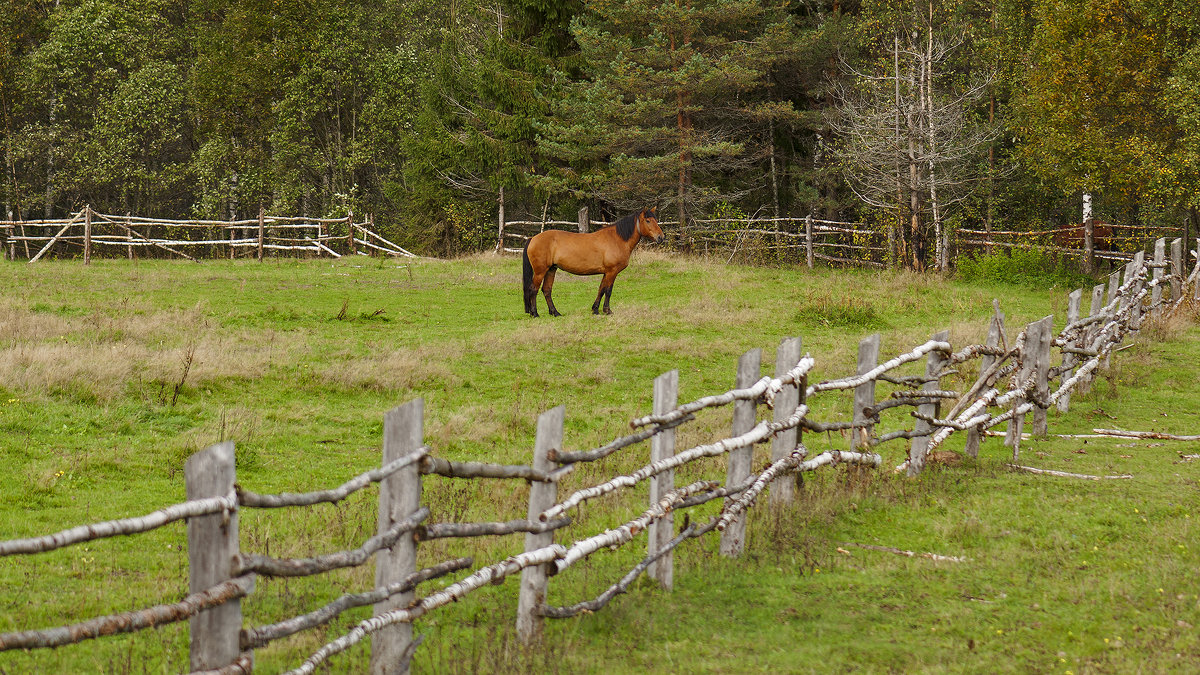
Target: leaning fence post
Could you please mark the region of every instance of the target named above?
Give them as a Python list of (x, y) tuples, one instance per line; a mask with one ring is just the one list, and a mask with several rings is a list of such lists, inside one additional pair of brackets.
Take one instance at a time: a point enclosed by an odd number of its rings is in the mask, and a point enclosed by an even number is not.
[[(1100, 314), (1105, 304), (1105, 287), (1102, 283), (1093, 287), (1089, 317), (1094, 317)], [(1100, 327), (1097, 323), (1085, 328), (1082, 346), (1091, 349), (1094, 337), (1099, 333)], [(1078, 391), (1084, 393), (1090, 391), (1092, 381), (1095, 375), (1094, 369), (1079, 384)]]
[(1054, 337), (1053, 330), (1053, 315), (1041, 319), (1041, 327), (1039, 333), (1039, 341), (1034, 345), (1036, 386), (1035, 391), (1036, 396), (1031, 431), (1035, 436), (1045, 436), (1048, 432), (1048, 411), (1042, 404), (1049, 397), (1049, 384), (1048, 377), (1051, 349)]
[[(754, 446), (750, 444), (733, 450), (729, 453), (728, 458), (726, 485), (732, 487), (740, 484), (749, 477), (752, 464)], [(738, 557), (744, 549), (746, 523), (744, 511), (721, 532), (720, 553), (728, 557)], [(741, 389), (753, 386), (760, 376), (761, 362), (761, 348), (755, 348), (742, 355), (739, 359), (736, 380), (736, 388)], [(757, 411), (757, 402), (741, 400), (734, 403), (732, 427), (732, 436), (737, 437), (750, 431), (756, 423)], [(726, 503), (730, 502), (733, 498), (727, 498)]]
[[(545, 603), (548, 584), (547, 570), (542, 566), (530, 566), (522, 570), (518, 602), (517, 630), (519, 639), (526, 645), (532, 644), (542, 639), (544, 619), (538, 611)], [(539, 415), (532, 467), (535, 471), (550, 473), (557, 466), (548, 458), (551, 450), (562, 451), (565, 406), (560, 406)], [(540, 514), (553, 506), (557, 499), (557, 483), (550, 481), (536, 481), (530, 483), (528, 517), (529, 521), (537, 521)], [(544, 533), (526, 533), (525, 538), (525, 552), (533, 551), (553, 544), (554, 534), (552, 530)]]
[[(999, 347), (1004, 340), (1004, 314), (1000, 310), (998, 300), (993, 300), (994, 314), (990, 323), (987, 338), (985, 344), (989, 347)], [(978, 426), (973, 426), (967, 431), (964, 450), (967, 456), (977, 459), (981, 440), (981, 432)], [(998, 357), (986, 353), (981, 359), (980, 372), (983, 373), (990, 369)]]
[[(659, 376), (654, 380), (653, 397), (653, 414), (658, 415), (664, 414), (676, 408), (678, 397), (679, 370), (673, 370)], [(669, 511), (663, 518), (651, 522), (648, 528), (648, 556), (666, 547), (672, 537), (674, 526), (673, 514)], [(674, 456), (675, 428), (661, 430), (651, 441), (651, 463)], [(673, 585), (673, 552), (668, 552), (649, 566), (648, 575), (657, 581), (663, 589), (670, 590)], [(649, 489), (649, 502), (652, 507), (669, 492), (674, 489), (674, 470), (668, 470), (651, 477)]]
[[(776, 395), (774, 401), (774, 422), (781, 422), (795, 413), (803, 397), (806, 386), (806, 377), (794, 385), (785, 385)], [(777, 351), (775, 369), (775, 377), (781, 377), (797, 365), (801, 357), (801, 339), (796, 336), (782, 339)], [(797, 427), (779, 432), (773, 440), (771, 456), (772, 462), (785, 458), (799, 446), (801, 438), (801, 428)], [(770, 485), (770, 504), (775, 505), (791, 503), (794, 499), (795, 488), (802, 479), (802, 474), (796, 472), (794, 480), (777, 480)]]
[[(907, 473), (908, 477), (913, 477), (920, 473), (925, 464), (926, 452), (929, 446), (930, 436), (926, 435), (914, 437), (911, 442)], [(937, 377), (947, 359), (944, 353), (936, 350), (928, 353), (925, 373), (926, 381), (922, 386), (923, 391), (937, 391), (940, 387)], [(940, 406), (936, 403), (918, 405), (917, 411), (926, 416), (936, 417)], [(917, 419), (914, 425), (914, 431), (927, 432), (934, 428), (931, 423), (922, 419)], [(936, 341), (947, 341), (949, 336), (949, 329), (933, 334), (932, 339)]]
[[(1071, 324), (1079, 320), (1081, 305), (1082, 289), (1076, 289), (1069, 294), (1068, 302), (1067, 325)], [(1064, 351), (1062, 355), (1062, 366), (1067, 369), (1060, 376), (1061, 383), (1067, 381), (1072, 375), (1074, 371), (1073, 365), (1078, 359), (1075, 354)], [(1065, 413), (1069, 411), (1070, 392), (1066, 391), (1059, 399), (1057, 403), (1057, 408), (1060, 413)], [(1063, 346), (1087, 347), (1086, 339), (1080, 339)], [(1086, 336), (1086, 330), (1081, 334)]]
[(807, 267), (811, 270), (814, 266), (813, 231), (812, 219), (811, 214), (805, 217), (805, 237), (806, 257)]
[[(407, 518), (420, 507), (422, 488), (419, 463), (412, 463), (380, 481), (378, 532), (386, 532), (397, 522)], [(423, 399), (416, 399), (385, 413), (382, 464), (387, 464), (415, 451), (423, 445)], [(405, 656), (412, 642), (412, 623), (394, 623), (378, 631), (372, 636), (371, 647), (370, 672), (374, 675), (408, 673)], [(390, 549), (382, 549), (376, 556), (375, 588), (381, 588), (400, 581), (416, 571), (417, 542), (412, 536), (401, 536)], [(415, 598), (412, 591), (392, 596), (374, 605), (374, 616), (409, 606)]]
[[(873, 424), (864, 412), (868, 408), (873, 408), (875, 403), (876, 380), (871, 380), (855, 387), (852, 422), (864, 425), (851, 428), (850, 441), (850, 451), (857, 451), (862, 447), (869, 447), (873, 429)], [(857, 374), (862, 375), (875, 368), (878, 364), (881, 335), (876, 333), (860, 341), (857, 360)]]
[[(1040, 334), (1042, 325), (1041, 320), (1028, 324), (1025, 328), (1025, 341), (1018, 355), (1017, 386), (1024, 388), (1029, 380), (1036, 372), (1037, 352), (1041, 342)], [(1024, 414), (1015, 412), (1026, 402), (1026, 396), (1022, 394), (1017, 396), (1012, 405), (1014, 414), (1009, 423), (1005, 439), (1005, 444), (1013, 449), (1013, 461), (1017, 462), (1019, 455), (1019, 447), (1024, 425)]]
[(1151, 314), (1158, 314), (1162, 300), (1162, 281), (1165, 275), (1164, 267), (1166, 259), (1166, 242), (1165, 238), (1160, 238), (1155, 241), (1154, 250), (1154, 266), (1152, 270), (1152, 276), (1154, 283), (1151, 293), (1151, 303), (1150, 308)]
[[(230, 579), (239, 550), (238, 527), (238, 513), (236, 507), (229, 512), (189, 518), (187, 524), (189, 567), (189, 592), (194, 595)], [(240, 655), (239, 635), (242, 625), (241, 599), (234, 599), (219, 606), (202, 611), (190, 619), (190, 665), (192, 671), (217, 669), (234, 663)], [(234, 442), (228, 441), (211, 446), (191, 456), (184, 464), (187, 500), (229, 496), (233, 492), (236, 478), (235, 467)]]
[(1176, 238), (1171, 242), (1170, 249), (1171, 273), (1171, 299), (1172, 303), (1178, 301), (1182, 295), (1183, 273), (1182, 242), (1182, 238)]

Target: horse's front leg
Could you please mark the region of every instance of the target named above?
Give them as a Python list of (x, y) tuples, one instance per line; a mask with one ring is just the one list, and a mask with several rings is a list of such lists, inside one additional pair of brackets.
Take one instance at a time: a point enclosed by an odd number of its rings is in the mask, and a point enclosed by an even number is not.
[(610, 300), (613, 286), (617, 272), (605, 272), (595, 301), (592, 306), (593, 314), (599, 314), (602, 300), (603, 302), (603, 312), (610, 315), (612, 313), (609, 307)]

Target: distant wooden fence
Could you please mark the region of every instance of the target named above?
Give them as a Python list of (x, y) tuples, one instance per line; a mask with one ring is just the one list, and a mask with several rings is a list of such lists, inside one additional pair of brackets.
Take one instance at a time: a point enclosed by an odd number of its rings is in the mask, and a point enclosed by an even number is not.
[(47, 256), (62, 255), (81, 256), (84, 263), (89, 264), (93, 255), (101, 251), (110, 257), (180, 257), (195, 261), (205, 257), (254, 257), (261, 261), (266, 255), (282, 253), (334, 257), (377, 252), (392, 256), (414, 257), (411, 253), (375, 233), (372, 218), (357, 223), (352, 214), (342, 218), (318, 218), (270, 216), (261, 212), (256, 219), (222, 221), (214, 220), (175, 220), (101, 214), (87, 206), (66, 220), (0, 221), (0, 242), (12, 260), (23, 258), (32, 263)]
[[(866, 223), (825, 220), (808, 217), (781, 217), (777, 218), (728, 218), (695, 220), (680, 229), (677, 221), (661, 221), (671, 246), (697, 252), (779, 260), (803, 261), (810, 268), (820, 261), (843, 265), (883, 268), (893, 264), (895, 241), (888, 228)], [(1033, 249), (1078, 259), (1086, 272), (1094, 271), (1098, 259), (1122, 264), (1131, 260), (1137, 251), (1147, 251), (1155, 239), (1169, 234), (1167, 228), (1089, 222), (1081, 225), (1032, 231), (960, 229), (949, 232), (941, 244), (949, 249), (946, 255), (939, 258), (947, 265), (952, 253), (959, 256), (996, 250)], [(499, 223), (496, 251), (520, 253), (528, 240), (541, 231), (552, 229), (587, 232), (612, 224), (606, 221), (589, 220), (586, 209), (581, 209), (578, 221), (542, 220), (515, 220)], [(1064, 242), (1078, 243), (1067, 247)]]
[[(727, 255), (767, 253), (778, 259), (801, 258), (812, 268), (817, 260), (842, 264), (884, 268), (889, 248), (886, 232), (861, 223), (835, 221), (812, 218), (779, 217), (775, 218), (732, 219), (726, 218), (692, 220), (685, 228), (679, 228), (678, 221), (660, 220), (671, 246), (696, 252)], [(544, 220), (511, 220), (499, 224), (496, 251), (520, 254), (529, 238), (547, 229), (587, 232), (607, 226), (612, 222), (589, 219), (586, 208), (580, 210), (578, 221)]]
[[(1169, 314), (1187, 302), (1200, 302), (1200, 265), (1185, 280), (1181, 241), (1158, 241), (1151, 263), (1139, 255), (1092, 290), (1089, 314), (1081, 315), (1082, 288), (1069, 294), (1066, 326), (1055, 335), (1052, 315), (1029, 324), (1009, 340), (998, 304), (985, 343), (954, 348), (945, 332), (880, 364), (880, 335), (860, 341), (855, 375), (809, 384), (816, 359), (802, 354), (800, 338), (787, 338), (778, 346), (774, 377), (760, 375), (761, 350), (753, 349), (739, 358), (735, 389), (678, 405), (679, 371), (666, 372), (654, 381), (653, 413), (630, 422), (635, 431), (589, 451), (564, 450), (562, 406), (539, 416), (531, 466), (452, 461), (435, 456), (423, 439), (424, 402), (416, 400), (385, 414), (382, 465), (331, 489), (301, 494), (261, 495), (237, 485), (233, 442), (220, 443), (192, 456), (185, 465), (188, 501), (139, 517), (82, 526), (41, 537), (0, 542), (0, 556), (39, 553), (103, 537), (136, 534), (187, 518), (191, 594), (179, 602), (53, 628), (0, 634), (0, 650), (56, 647), (186, 619), (191, 622), (191, 668), (198, 672), (249, 673), (255, 649), (287, 636), (328, 623), (348, 608), (374, 605), (374, 615), (322, 647), (288, 673), (314, 673), (333, 656), (372, 638), (372, 672), (404, 672), (421, 638), (413, 638), (412, 622), (437, 609), (511, 575), (521, 574), (516, 624), (520, 639), (533, 643), (541, 634), (544, 620), (598, 611), (647, 571), (666, 590), (673, 586), (673, 551), (685, 541), (718, 531), (722, 555), (738, 556), (746, 543), (746, 513), (769, 488), (771, 505), (793, 500), (793, 475), (839, 464), (881, 465), (880, 444), (907, 440), (907, 458), (895, 469), (914, 476), (923, 470), (928, 456), (956, 432), (965, 433), (965, 453), (976, 457), (982, 436), (1005, 421), (1014, 469), (1042, 471), (1017, 464), (1027, 414), (1034, 434), (1046, 434), (1048, 408), (1068, 411), (1071, 392), (1086, 385), (1128, 336), (1137, 332), (1148, 317)], [(358, 548), (301, 559), (278, 559), (239, 550), (238, 515), (242, 508), (297, 508), (338, 500), (373, 483), (380, 483), (378, 532)], [(243, 627), (241, 600), (252, 596), (255, 576), (308, 576), (372, 561), (376, 564), (376, 588), (342, 596), (310, 612), (265, 626)], [(426, 523), (431, 509), (421, 505), (422, 476), (432, 474), (453, 479), (518, 479), (530, 484), (527, 517), (500, 522)], [(647, 535), (647, 556), (598, 597), (566, 606), (546, 604), (548, 581), (597, 551), (624, 546), (644, 531)], [(418, 543), (438, 538), (493, 536), (525, 533), (525, 552), (476, 569), (450, 585), (417, 598), (415, 590), (422, 582), (474, 567), (472, 558), (450, 559), (420, 570), (416, 565)], [(650, 483), (649, 507), (636, 518), (567, 544), (554, 539), (582, 503), (614, 494), (644, 482)], [(649, 461), (635, 471), (560, 495), (558, 486), (579, 465), (630, 450), (650, 439)], [(706, 410), (733, 404), (730, 435), (680, 451), (675, 449), (675, 430)], [(813, 397), (853, 391), (852, 420), (821, 422), (809, 418)], [(703, 458), (727, 456), (727, 475), (676, 487), (673, 471)], [(802, 439), (804, 431), (848, 433), (848, 447), (811, 456)], [(674, 512), (723, 498), (720, 512), (674, 533)], [(979, 375), (965, 392), (944, 390), (941, 381), (979, 358)], [(880, 433), (884, 411), (907, 408), (913, 426)], [(755, 446), (771, 442), (770, 461), (761, 471), (751, 465)], [(922, 374), (900, 374), (901, 367), (924, 362)], [(894, 388), (882, 400), (877, 387)]]

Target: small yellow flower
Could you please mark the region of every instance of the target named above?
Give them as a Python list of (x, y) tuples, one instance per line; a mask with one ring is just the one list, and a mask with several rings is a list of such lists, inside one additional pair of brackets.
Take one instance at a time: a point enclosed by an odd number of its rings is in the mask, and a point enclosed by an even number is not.
[(1001, 629), (996, 629), (996, 632), (998, 635), (1003, 634), (1004, 631)]

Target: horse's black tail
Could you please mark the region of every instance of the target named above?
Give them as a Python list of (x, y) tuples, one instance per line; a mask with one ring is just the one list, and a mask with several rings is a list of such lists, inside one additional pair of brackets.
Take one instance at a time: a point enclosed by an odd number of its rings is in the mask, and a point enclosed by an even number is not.
[(522, 289), (522, 297), (526, 313), (530, 313), (530, 294), (529, 290), (533, 280), (533, 268), (528, 255), (528, 243), (526, 243), (522, 253), (523, 278)]

